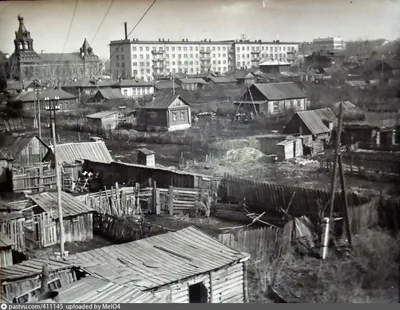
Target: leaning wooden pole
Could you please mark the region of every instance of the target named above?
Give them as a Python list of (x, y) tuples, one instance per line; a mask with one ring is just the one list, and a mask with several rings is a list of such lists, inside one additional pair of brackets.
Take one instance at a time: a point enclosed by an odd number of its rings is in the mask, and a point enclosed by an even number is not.
[(348, 241), (350, 248), (352, 245), (352, 241), (351, 226), (349, 217), (348, 208), (347, 194), (345, 189), (345, 185), (344, 172), (342, 158), (341, 154), (338, 155), (338, 160), (340, 177), (341, 189), (342, 193), (342, 197), (344, 205), (344, 212), (345, 222), (347, 234)]

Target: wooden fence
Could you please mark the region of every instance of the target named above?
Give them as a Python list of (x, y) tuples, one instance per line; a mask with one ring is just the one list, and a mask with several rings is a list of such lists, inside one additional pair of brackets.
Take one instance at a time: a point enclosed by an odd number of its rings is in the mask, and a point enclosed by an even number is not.
[[(246, 198), (246, 204), (256, 210), (280, 214), (282, 213), (282, 209), (286, 210), (290, 203), (290, 207), (287, 212), (293, 216), (300, 216), (304, 215), (312, 218), (318, 215), (320, 211), (328, 205), (330, 198), (330, 192), (316, 189), (309, 189), (271, 183), (254, 181), (231, 176), (227, 176), (222, 180), (218, 196), (223, 198), (223, 200), (234, 202), (238, 202)], [(370, 200), (352, 193), (347, 196), (349, 206), (360, 205)], [(342, 213), (342, 199), (339, 191), (335, 196), (334, 212)]]
[(358, 142), (358, 147), (359, 149), (370, 150), (381, 151), (396, 152), (400, 152), (400, 144), (390, 145), (378, 145), (371, 143), (362, 142)]
[(251, 255), (251, 260), (256, 263), (260, 261), (271, 261), (285, 252), (289, 250), (289, 247), (285, 249), (284, 230), (271, 227), (263, 227), (256, 229), (251, 229), (239, 231), (235, 233), (223, 233), (218, 236), (218, 240), (222, 243), (236, 250), (245, 252)]
[(146, 205), (148, 213), (162, 214), (162, 213), (171, 215), (178, 214), (182, 214), (202, 212), (206, 216), (210, 216), (210, 195), (204, 189), (196, 189), (178, 188), (171, 186), (168, 189), (152, 187), (144, 188), (140, 190), (139, 197), (141, 206)]
[[(38, 227), (39, 231), (39, 239), (40, 245), (44, 247), (48, 247), (52, 245), (57, 244), (57, 232), (56, 223), (53, 219), (51, 213), (43, 213), (41, 214), (35, 215), (33, 218), (33, 223), (34, 227)], [(34, 225), (38, 223), (38, 226)]]
[(11, 219), (4, 218), (0, 223), (0, 232), (1, 232), (7, 236), (12, 240), (14, 244), (12, 248), (13, 250), (21, 253), (25, 253), (26, 248), (25, 241), (24, 224), (25, 226), (25, 218), (21, 217), (17, 218)]

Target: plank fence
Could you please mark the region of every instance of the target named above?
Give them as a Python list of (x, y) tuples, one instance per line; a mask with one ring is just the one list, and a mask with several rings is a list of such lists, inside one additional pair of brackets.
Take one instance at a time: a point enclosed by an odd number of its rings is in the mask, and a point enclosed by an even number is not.
[(24, 234), (25, 226), (25, 218), (23, 217), (15, 218), (13, 219), (5, 217), (6, 218), (0, 219), (0, 231), (12, 240), (14, 244), (12, 247), (13, 250), (21, 253), (25, 253), (26, 248), (25, 241), (25, 232)]
[[(263, 227), (256, 229), (251, 229), (239, 231), (235, 233), (223, 233), (218, 236), (218, 240), (222, 243), (236, 250), (245, 252), (251, 255), (251, 260), (256, 263), (259, 262), (271, 261), (277, 258), (285, 252), (283, 252), (284, 236), (284, 230), (271, 227)], [(287, 247), (285, 251), (289, 251)]]
[[(34, 215), (33, 219), (33, 223), (39, 230), (39, 239), (41, 246), (46, 247), (48, 247), (57, 244), (57, 230), (56, 223), (53, 219), (51, 213), (40, 213), (42, 214)], [(37, 222), (38, 226), (35, 225)]]
[[(300, 216), (304, 215), (314, 219), (328, 204), (330, 200), (330, 193), (327, 191), (290, 186), (244, 179), (233, 176), (226, 176), (222, 181), (218, 196), (227, 201), (237, 203), (245, 198), (247, 205), (262, 212), (269, 212), (272, 214), (282, 214), (282, 209), (286, 210), (290, 203), (290, 208), (286, 211), (293, 216)], [(350, 192), (347, 197), (349, 206), (354, 206), (364, 204), (370, 200)], [(334, 205), (334, 212), (342, 214), (342, 200), (340, 192), (336, 193)]]

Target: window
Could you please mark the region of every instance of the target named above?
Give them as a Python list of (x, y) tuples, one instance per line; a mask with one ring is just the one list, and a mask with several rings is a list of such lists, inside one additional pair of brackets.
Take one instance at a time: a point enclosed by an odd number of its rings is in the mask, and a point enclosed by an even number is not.
[(237, 47), (237, 52), (240, 52), (240, 47)]
[(138, 73), (138, 71), (137, 70), (133, 70), (133, 75), (137, 75)]
[(297, 100), (297, 107), (301, 107), (301, 100)]
[(169, 47), (166, 47), (165, 50), (168, 51), (169, 51)]
[(144, 62), (140, 62), (140, 66), (144, 66)]
[(144, 75), (144, 69), (141, 69), (140, 73), (141, 71), (141, 75)]
[(150, 59), (150, 55), (148, 54), (146, 54), (146, 59)]
[(124, 52), (124, 48), (122, 46), (121, 48), (121, 52)]
[(172, 114), (172, 119), (173, 121), (177, 121), (177, 114), (178, 113), (174, 112)]
[(121, 60), (124, 61), (124, 55), (121, 55)]
[(172, 58), (175, 58), (175, 54), (172, 54)]
[(248, 45), (247, 47), (247, 51), (250, 51), (250, 47)]
[(146, 62), (146, 65), (149, 66), (150, 66), (150, 62)]
[(139, 58), (142, 59), (143, 59), (143, 54), (140, 54)]
[(155, 119), (157, 118), (157, 112), (153, 111), (151, 112), (150, 113), (150, 118)]
[(279, 102), (273, 102), (273, 111), (274, 113), (278, 113), (279, 111)]
[(150, 69), (148, 69), (146, 71), (148, 75), (150, 73)]
[(139, 51), (143, 51), (143, 47), (139, 47)]
[(198, 51), (198, 47), (195, 47), (195, 51), (197, 52)]
[(216, 50), (215, 45), (212, 49), (212, 51), (215, 51)]
[(277, 47), (276, 48), (275, 46), (274, 51), (277, 52)]
[(183, 121), (185, 120), (185, 113), (186, 112), (182, 111), (180, 113), (180, 120)]
[(146, 51), (149, 51), (149, 47), (146, 47)]
[(226, 64), (226, 60), (223, 60), (223, 64)]
[(178, 61), (178, 65), (181, 65), (183, 63), (180, 61)]
[(119, 56), (117, 54), (116, 59), (118, 62), (119, 60)]
[(122, 68), (124, 68), (125, 67), (125, 63), (122, 63)]
[(293, 108), (294, 106), (294, 100), (290, 100), (290, 108)]
[(187, 51), (187, 47), (185, 47), (184, 46), (183, 51)]
[(137, 55), (135, 53), (133, 56), (133, 59), (137, 59)]
[(240, 67), (240, 62), (237, 62), (237, 67)]
[(178, 57), (179, 59), (182, 58), (182, 54), (178, 54)]
[(137, 62), (133, 62), (133, 66), (137, 66)]
[(171, 50), (174, 51), (175, 51), (175, 47), (172, 47)]
[(178, 47), (177, 50), (180, 51), (181, 51), (181, 47)]
[(187, 58), (187, 54), (185, 54), (184, 53), (183, 58)]

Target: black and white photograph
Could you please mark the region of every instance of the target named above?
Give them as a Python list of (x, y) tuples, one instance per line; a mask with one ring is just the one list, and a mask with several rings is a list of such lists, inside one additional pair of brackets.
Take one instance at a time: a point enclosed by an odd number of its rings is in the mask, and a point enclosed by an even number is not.
[(221, 304), (310, 303), (400, 303), (400, 0), (47, 0), (27, 1), (0, 1), (0, 302), (2, 310), (19, 306), (63, 309), (63, 304), (75, 304), (78, 309), (101, 310), (89, 304), (101, 304), (104, 309), (119, 309), (121, 304), (165, 304), (212, 303)]

